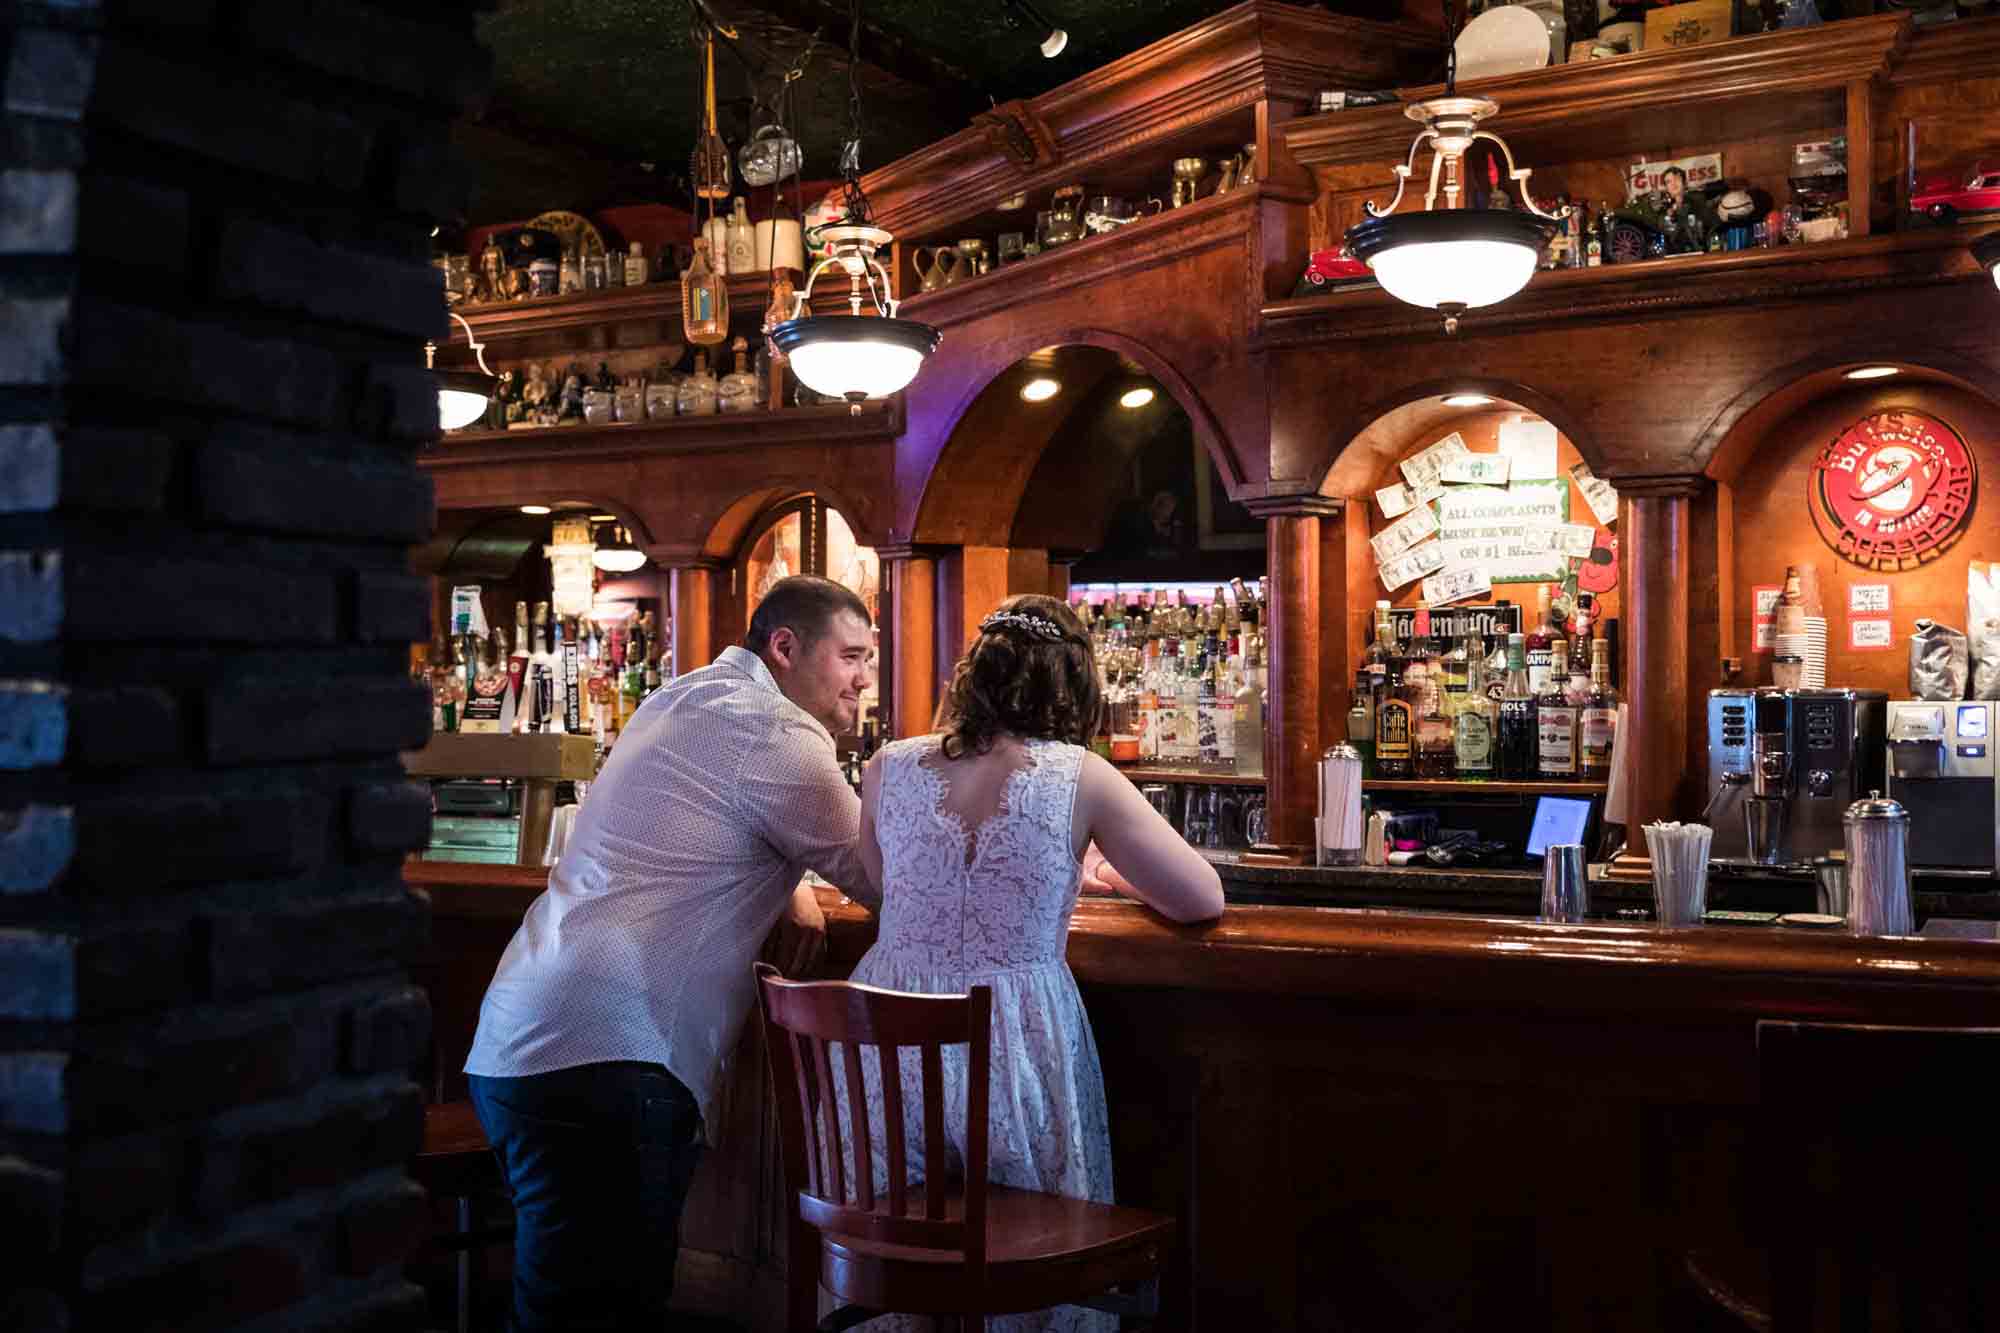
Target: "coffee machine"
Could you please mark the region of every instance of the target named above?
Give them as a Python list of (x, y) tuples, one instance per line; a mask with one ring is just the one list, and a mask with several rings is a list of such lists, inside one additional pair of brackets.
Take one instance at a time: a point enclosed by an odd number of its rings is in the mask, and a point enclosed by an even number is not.
[(1799, 869), (1843, 846), (1842, 815), (1850, 803), (1883, 788), (1886, 693), (1869, 689), (1738, 689), (1711, 690), (1708, 701), (1709, 817), (1714, 829), (1710, 858), (1717, 863)]
[(1909, 860), (1914, 866), (1993, 875), (2000, 853), (2000, 785), (1993, 749), (1996, 725), (2000, 725), (2000, 704), (1992, 701), (1951, 702), (1896, 700), (1887, 704), (1887, 794), (1903, 805), (1909, 814)]

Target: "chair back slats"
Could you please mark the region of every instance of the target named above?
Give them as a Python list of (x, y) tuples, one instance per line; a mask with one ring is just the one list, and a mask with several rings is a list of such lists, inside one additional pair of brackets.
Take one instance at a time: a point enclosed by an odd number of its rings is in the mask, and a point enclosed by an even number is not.
[[(797, 1117), (801, 1126), (799, 1134), (783, 1136), (799, 1145), (799, 1168), (804, 1188), (816, 1193), (825, 1193), (825, 1172), (821, 1157), (821, 1142), (818, 1134), (809, 1130), (817, 1121), (818, 1098), (814, 1084), (813, 1065), (809, 1052), (810, 1039), (778, 1028), (785, 1061), (793, 1077), (785, 1080), (797, 1088), (797, 1101), (789, 1104), (780, 1093), (781, 1127), (788, 1117)], [(782, 1079), (782, 1072), (774, 1067), (773, 1080)]]
[(905, 1146), (903, 1102), (901, 1092), (900, 1048), (888, 1045), (877, 1046), (878, 1060), (884, 1107), (888, 1210), (891, 1216), (902, 1217), (907, 1213), (907, 1163)]
[[(766, 1045), (774, 1087), (796, 1092), (777, 1098), (786, 1180), (802, 1222), (826, 1232), (921, 1248), (962, 1252), (982, 1283), (984, 1274), (991, 1046), (991, 990), (976, 986), (968, 996), (911, 995), (845, 983), (787, 983), (769, 965), (757, 964), (759, 1001), (768, 1027)], [(968, 1047), (965, 1174), (961, 1205), (954, 1194), (946, 1127), (942, 1048), (948, 1044)], [(912, 1216), (902, 1047), (915, 1047), (921, 1082), (925, 1203), (922, 1217)], [(886, 1188), (877, 1192), (862, 1046), (873, 1045), (881, 1087)], [(840, 1043), (837, 1057), (828, 1051), (828, 1042)], [(852, 1202), (846, 1177), (853, 1171)]]
[(945, 1215), (946, 1182), (948, 1167), (943, 1119), (943, 1082), (940, 1046), (927, 1045), (921, 1048), (920, 1058), (924, 1103), (923, 1109), (926, 1201), (925, 1218), (941, 1221)]
[[(967, 1179), (986, 1181), (988, 1172), (990, 1046), (989, 1042), (973, 1042), (968, 1052), (967, 1081), (968, 1086), (965, 1167)], [(965, 1204), (966, 1248), (968, 1262), (976, 1272), (984, 1266), (986, 1239), (986, 1191), (967, 1191)], [(983, 987), (974, 990), (969, 997), (971, 1008), (971, 1023), (975, 1030), (989, 1031), (991, 1019), (991, 990)], [(988, 1095), (971, 1096), (969, 1091), (975, 1087)]]
[(810, 1041), (819, 1084), (823, 1090), (821, 1122), (826, 1134), (830, 1180), (823, 1180), (823, 1184), (830, 1186), (828, 1197), (843, 1201), (846, 1196), (845, 1166), (838, 1099), (833, 1095), (833, 1085), (826, 1040), (815, 1038)]
[(876, 1204), (872, 1168), (872, 1148), (866, 1088), (864, 1083), (858, 1044), (851, 1041), (840, 1042), (847, 1100), (851, 1113), (850, 1122), (856, 1200), (862, 1209), (873, 1210)]

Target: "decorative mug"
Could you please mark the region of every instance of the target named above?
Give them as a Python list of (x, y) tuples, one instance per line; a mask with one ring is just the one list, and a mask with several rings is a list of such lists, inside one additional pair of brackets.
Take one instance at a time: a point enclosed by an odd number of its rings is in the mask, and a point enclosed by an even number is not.
[(1107, 195), (1092, 197), (1088, 202), (1083, 214), (1084, 227), (1092, 234), (1100, 234), (1114, 230), (1141, 217), (1158, 213), (1165, 207), (1158, 198), (1142, 199), (1137, 206), (1120, 197)]
[(1177, 208), (1193, 202), (1198, 194), (1199, 184), (1207, 165), (1203, 159), (1193, 157), (1175, 158), (1172, 167), (1171, 207)]
[(1077, 239), (1084, 233), (1082, 220), (1084, 192), (1082, 184), (1061, 187), (1054, 192), (1043, 239), (1046, 245), (1061, 245)]

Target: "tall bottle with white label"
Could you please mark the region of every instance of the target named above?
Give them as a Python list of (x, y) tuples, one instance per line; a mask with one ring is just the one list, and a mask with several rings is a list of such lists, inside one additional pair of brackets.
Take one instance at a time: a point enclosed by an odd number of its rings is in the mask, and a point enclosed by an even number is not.
[(1498, 704), (1487, 692), (1485, 655), (1478, 635), (1468, 635), (1463, 647), (1466, 669), (1466, 684), (1452, 718), (1457, 777), (1466, 780), (1487, 780), (1494, 775)]
[(1619, 696), (1610, 683), (1608, 644), (1604, 639), (1592, 640), (1591, 674), (1591, 693), (1581, 713), (1580, 770), (1585, 780), (1605, 781), (1609, 779), (1616, 736)]

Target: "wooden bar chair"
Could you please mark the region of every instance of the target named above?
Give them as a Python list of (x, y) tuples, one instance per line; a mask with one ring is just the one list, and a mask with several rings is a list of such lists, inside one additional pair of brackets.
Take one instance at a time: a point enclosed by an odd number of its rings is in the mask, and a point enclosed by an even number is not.
[[(779, 1123), (790, 1240), (787, 1301), (789, 1333), (843, 1329), (882, 1313), (933, 1315), (942, 1326), (983, 1331), (986, 1317), (1072, 1303), (1124, 1314), (1154, 1314), (1159, 1270), (1173, 1242), (1176, 1221), (1167, 1215), (990, 1184), (987, 1180), (992, 990), (980, 985), (964, 996), (911, 995), (843, 982), (786, 982), (769, 964), (755, 965)], [(964, 1179), (949, 1178), (941, 1053), (947, 1044), (968, 1046)], [(909, 1185), (901, 1050), (918, 1052), (922, 1100), (921, 1187)], [(884, 1106), (885, 1194), (877, 1197), (863, 1068), (862, 1046), (873, 1046)], [(819, 1285), (845, 1304), (816, 1323)], [(837, 1068), (843, 1078), (847, 1115), (832, 1091)], [(1111, 1288), (1138, 1285), (1137, 1296), (1112, 1293)]]
[(503, 1188), (498, 1164), (470, 1100), (426, 1105), (422, 1146), (408, 1168), (412, 1177), (431, 1194), (454, 1200), (456, 1230), (432, 1237), (435, 1248), (455, 1252), (455, 1333), (469, 1333), (472, 1313), (475, 1258), (488, 1246), (512, 1240), (513, 1223), (480, 1225), (475, 1218), (475, 1199)]

